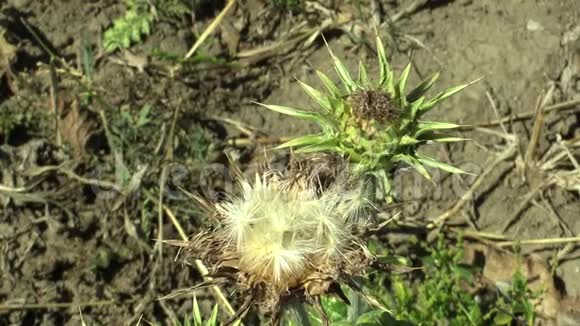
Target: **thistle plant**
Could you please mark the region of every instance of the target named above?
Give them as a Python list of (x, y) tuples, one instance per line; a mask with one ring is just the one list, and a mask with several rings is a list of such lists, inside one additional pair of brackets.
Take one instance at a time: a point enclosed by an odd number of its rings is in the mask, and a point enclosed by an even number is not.
[(224, 279), (235, 285), (239, 294), (245, 299), (239, 311), (231, 320), (241, 318), (252, 305), (257, 305), (271, 313), (273, 325), (279, 325), (284, 308), (307, 301), (317, 307), (326, 320), (320, 299), (322, 295), (333, 294), (348, 302), (339, 284), (343, 283), (359, 290), (352, 279), (363, 274), (375, 259), (366, 248), (365, 241), (368, 219), (363, 216), (365, 202), (360, 200), (358, 187), (348, 187), (343, 183), (336, 183), (323, 189), (316, 184), (319, 176), (304, 173), (287, 176), (274, 172), (269, 172), (259, 176), (252, 182), (240, 179), (241, 195), (219, 203), (202, 202), (209, 216), (209, 227), (186, 244), (192, 258), (200, 259), (212, 268), (213, 283)]
[(341, 89), (320, 71), (315, 71), (326, 88), (326, 92), (322, 92), (300, 81), (302, 88), (318, 105), (318, 110), (312, 111), (276, 105), (260, 104), (270, 110), (316, 123), (322, 128), (320, 133), (297, 137), (282, 144), (277, 148), (295, 147), (297, 152), (309, 153), (316, 152), (336, 152), (354, 163), (354, 173), (369, 176), (373, 185), (380, 184), (386, 198), (390, 197), (390, 188), (389, 173), (397, 163), (406, 163), (415, 169), (426, 178), (431, 179), (426, 167), (432, 167), (453, 173), (464, 173), (462, 170), (417, 152), (421, 145), (435, 142), (439, 143), (461, 141), (461, 138), (449, 136), (440, 131), (459, 127), (452, 123), (431, 121), (422, 119), (424, 115), (446, 99), (467, 87), (470, 83), (450, 88), (427, 100), (425, 93), (433, 86), (440, 74), (436, 74), (422, 82), (408, 92), (407, 83), (411, 68), (410, 62), (397, 79), (387, 59), (385, 50), (381, 40), (377, 36), (377, 52), (380, 71), (379, 79), (373, 82), (367, 75), (365, 66), (360, 61), (357, 79), (352, 77), (342, 62), (329, 50), (337, 73), (343, 88)]

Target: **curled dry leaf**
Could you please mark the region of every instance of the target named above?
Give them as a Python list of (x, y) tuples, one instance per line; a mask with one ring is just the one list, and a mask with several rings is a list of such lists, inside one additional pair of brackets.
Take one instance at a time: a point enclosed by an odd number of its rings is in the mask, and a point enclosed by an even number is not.
[(10, 66), (16, 58), (16, 47), (9, 43), (5, 38), (5, 30), (0, 27), (0, 79), (6, 74), (10, 75), (12, 74)]
[(237, 52), (240, 41), (240, 32), (236, 29), (234, 25), (230, 20), (231, 18), (228, 17), (222, 21), (222, 23), (220, 26), (221, 30), (222, 38), (227, 46), (228, 52), (231, 56), (236, 56)]
[(63, 100), (60, 105), (61, 109), (65, 109), (61, 116), (61, 120), (59, 123), (59, 128), (63, 141), (70, 145), (76, 155), (82, 156), (82, 155), (86, 154), (86, 144), (97, 128), (97, 122), (91, 118), (88, 111), (82, 111), (78, 98), (74, 98), (70, 103), (65, 104)]

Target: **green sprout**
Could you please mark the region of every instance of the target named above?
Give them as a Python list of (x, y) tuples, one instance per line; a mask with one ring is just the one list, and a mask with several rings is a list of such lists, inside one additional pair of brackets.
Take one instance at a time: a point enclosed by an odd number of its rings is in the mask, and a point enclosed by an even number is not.
[(359, 62), (358, 78), (353, 79), (341, 61), (329, 50), (337, 73), (343, 86), (342, 90), (323, 73), (317, 70), (318, 76), (326, 88), (326, 92), (322, 92), (300, 81), (299, 83), (309, 96), (316, 101), (320, 109), (314, 112), (284, 106), (259, 104), (273, 111), (317, 123), (322, 129), (320, 133), (300, 136), (278, 146), (278, 148), (295, 147), (297, 152), (307, 153), (318, 152), (336, 152), (355, 164), (354, 172), (367, 176), (374, 186), (378, 184), (382, 189), (386, 200), (390, 199), (390, 173), (397, 163), (407, 163), (428, 179), (431, 178), (425, 166), (437, 168), (452, 173), (464, 173), (462, 170), (419, 153), (418, 149), (421, 145), (436, 142), (454, 142), (464, 140), (440, 132), (460, 126), (452, 123), (423, 120), (423, 116), (441, 102), (477, 81), (453, 87), (441, 92), (432, 98), (426, 99), (425, 93), (432, 87), (440, 74), (436, 74), (422, 82), (408, 93), (406, 88), (411, 66), (409, 62), (397, 80), (389, 63), (381, 40), (377, 36), (377, 51), (380, 68), (379, 80), (372, 82), (367, 75), (366, 68)]
[[(203, 320), (201, 312), (196, 296), (194, 295), (191, 315), (186, 316), (183, 322), (176, 320), (174, 323), (175, 326), (216, 326), (220, 325), (218, 313), (218, 304), (214, 305), (209, 319)], [(241, 325), (241, 320), (236, 320), (229, 325), (236, 326)]]

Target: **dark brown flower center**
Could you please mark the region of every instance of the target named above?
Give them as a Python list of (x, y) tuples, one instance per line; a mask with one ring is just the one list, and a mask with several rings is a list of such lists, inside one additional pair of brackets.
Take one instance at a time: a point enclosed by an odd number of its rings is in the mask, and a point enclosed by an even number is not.
[(400, 115), (400, 111), (393, 103), (387, 93), (377, 90), (360, 90), (350, 95), (349, 100), (353, 113), (357, 118), (367, 120), (373, 119), (379, 122), (388, 123), (398, 119)]

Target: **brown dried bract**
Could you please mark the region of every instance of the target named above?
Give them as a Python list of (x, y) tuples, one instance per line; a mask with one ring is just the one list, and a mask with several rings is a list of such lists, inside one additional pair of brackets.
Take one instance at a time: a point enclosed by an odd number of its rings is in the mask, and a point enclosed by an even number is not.
[(307, 186), (316, 188), (320, 192), (327, 190), (331, 185), (339, 182), (343, 183), (347, 182), (348, 175), (344, 173), (347, 167), (347, 162), (340, 155), (325, 153), (317, 153), (305, 158), (297, 158), (293, 156), (289, 165), (289, 173), (292, 177), (293, 180), (302, 182), (303, 178)]

